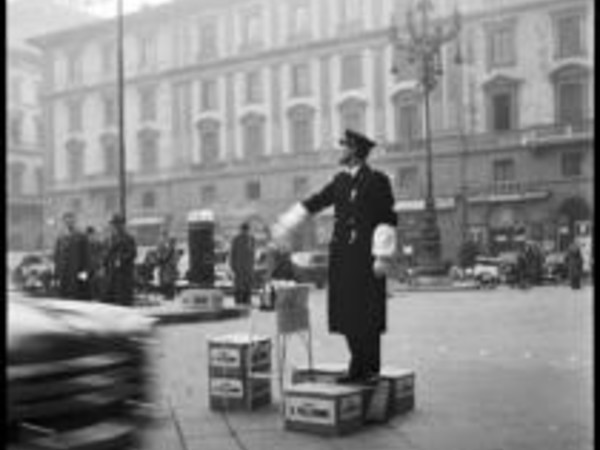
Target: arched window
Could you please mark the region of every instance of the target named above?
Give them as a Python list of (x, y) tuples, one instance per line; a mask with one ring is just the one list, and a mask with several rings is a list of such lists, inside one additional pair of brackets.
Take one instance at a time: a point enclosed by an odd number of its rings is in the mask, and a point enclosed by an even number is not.
[(303, 105), (299, 105), (289, 109), (290, 139), (290, 145), (293, 153), (298, 154), (314, 151), (314, 109), (311, 107)]
[(362, 133), (365, 133), (365, 123), (366, 103), (362, 100), (350, 98), (340, 104), (340, 113), (342, 130), (349, 129)]
[(583, 122), (588, 118), (589, 110), (589, 70), (583, 66), (577, 65), (568, 65), (554, 72), (551, 77), (554, 86), (555, 104), (555, 119), (557, 123), (562, 124), (577, 125)]
[(519, 119), (518, 115), (519, 105), (519, 96), (518, 98), (520, 80), (502, 76), (498, 76), (484, 84), (484, 89), (486, 97), (488, 130), (492, 132), (500, 132), (519, 129)]
[(70, 180), (74, 181), (79, 180), (83, 177), (84, 171), (84, 151), (85, 145), (83, 141), (74, 139), (68, 141), (66, 145), (67, 159), (67, 175)]
[(104, 166), (104, 175), (116, 175), (118, 171), (119, 167), (118, 142), (116, 135), (112, 134), (105, 134), (100, 138), (101, 142), (101, 147), (103, 152)]
[(146, 173), (156, 171), (158, 168), (158, 143), (159, 133), (155, 130), (145, 129), (138, 132), (138, 143), (140, 155), (140, 170)]
[(199, 122), (197, 126), (199, 135), (200, 151), (202, 164), (213, 164), (219, 161), (220, 145), (220, 124), (218, 121), (211, 119), (207, 119)]
[(397, 142), (413, 142), (422, 138), (423, 136), (422, 111), (419, 97), (413, 91), (405, 91), (397, 94), (393, 97), (393, 101), (395, 114), (395, 130)]
[(264, 131), (265, 127), (265, 119), (262, 115), (254, 114), (250, 114), (242, 118), (244, 156), (248, 159), (253, 159), (265, 154), (265, 135)]
[(154, 209), (156, 206), (156, 195), (154, 191), (147, 191), (143, 193), (142, 198), (141, 205), (143, 209)]

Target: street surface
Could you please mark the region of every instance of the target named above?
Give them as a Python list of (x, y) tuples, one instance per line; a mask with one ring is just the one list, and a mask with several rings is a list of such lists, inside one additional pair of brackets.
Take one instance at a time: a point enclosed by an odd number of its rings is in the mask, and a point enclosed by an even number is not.
[[(207, 337), (246, 331), (275, 336), (275, 315), (271, 312), (254, 312), (251, 317), (227, 321), (161, 326), (155, 350), (157, 362), (157, 400), (160, 405), (160, 417), (142, 447), (146, 450), (268, 450), (273, 449), (392, 450), (588, 450), (593, 448), (592, 321), (593, 288), (588, 286), (578, 292), (564, 286), (548, 286), (522, 291), (503, 287), (490, 291), (438, 292), (434, 293), (393, 291), (389, 302), (388, 331), (383, 340), (383, 364), (416, 371), (416, 410), (407, 415), (395, 418), (386, 425), (371, 426), (347, 437), (329, 438), (285, 431), (278, 408), (280, 404), (277, 383), (273, 382), (274, 403), (272, 407), (253, 412), (215, 413), (208, 408)], [(326, 327), (326, 300), (324, 291), (313, 290), (310, 299), (315, 361), (320, 362), (346, 362), (348, 355), (343, 337), (328, 334)], [(302, 340), (294, 336), (288, 344), (288, 365), (305, 364), (307, 360)]]

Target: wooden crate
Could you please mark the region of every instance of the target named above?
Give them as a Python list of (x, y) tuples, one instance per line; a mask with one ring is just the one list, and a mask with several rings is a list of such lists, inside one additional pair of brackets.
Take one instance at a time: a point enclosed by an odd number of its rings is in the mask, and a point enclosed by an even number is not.
[(382, 379), (386, 379), (391, 381), (391, 392), (392, 400), (390, 403), (390, 408), (389, 413), (391, 418), (396, 415), (403, 414), (413, 409), (415, 405), (415, 387), (416, 377), (415, 372), (407, 369), (385, 368), (380, 373)]
[(217, 289), (187, 289), (182, 292), (179, 302), (183, 307), (196, 310), (209, 311), (219, 311), (223, 309), (223, 300), (224, 296), (222, 291)]
[(227, 377), (211, 377), (209, 381), (210, 406), (212, 410), (222, 411), (235, 410), (253, 410), (270, 404), (272, 400), (271, 391), (271, 379), (247, 379)]
[(252, 336), (240, 333), (211, 338), (208, 343), (209, 361), (209, 372), (210, 376), (223, 376), (241, 378), (245, 377), (250, 372), (271, 372), (272, 364), (271, 352), (272, 348), (271, 338), (263, 336)]
[(343, 435), (359, 430), (363, 423), (363, 397), (362, 388), (355, 386), (345, 386), (327, 383), (300, 383), (287, 388), (284, 395), (285, 411), (285, 429), (295, 431), (300, 431), (323, 435)]

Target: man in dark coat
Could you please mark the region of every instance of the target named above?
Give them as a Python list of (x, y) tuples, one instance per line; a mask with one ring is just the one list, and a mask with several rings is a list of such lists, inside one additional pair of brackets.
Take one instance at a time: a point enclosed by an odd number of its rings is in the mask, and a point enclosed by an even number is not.
[(132, 305), (134, 298), (134, 275), (135, 261), (137, 254), (137, 250), (135, 240), (127, 231), (125, 227), (125, 219), (119, 214), (115, 214), (110, 222), (111, 228), (111, 234), (108, 241), (104, 263), (106, 274), (106, 280), (105, 301), (115, 304), (126, 305)]
[(330, 332), (345, 335), (351, 355), (349, 369), (344, 381), (353, 382), (369, 380), (380, 372), (381, 335), (386, 329), (386, 274), (389, 270), (396, 248), (396, 231), (397, 217), (393, 209), (394, 202), (390, 179), (383, 173), (373, 169), (365, 162), (375, 143), (364, 136), (348, 129), (342, 142), (344, 150), (340, 163), (346, 168), (339, 173), (320, 191), (294, 206), (282, 216), (273, 228), (274, 241), (283, 241), (289, 238), (290, 232), (308, 217), (329, 207), (334, 206), (334, 227), (329, 249), (328, 319)]
[(102, 266), (104, 258), (104, 243), (94, 227), (88, 226), (86, 230), (89, 258), (89, 273), (90, 297), (95, 300), (100, 300), (102, 297), (102, 288), (104, 284), (104, 271)]
[(234, 275), (234, 295), (236, 304), (250, 305), (251, 300), (251, 296), (254, 279), (255, 240), (250, 231), (250, 227), (248, 223), (243, 223), (240, 227), (240, 232), (232, 239), (230, 254), (230, 266)]
[(89, 250), (86, 235), (77, 229), (75, 215), (69, 212), (64, 214), (63, 219), (65, 226), (65, 232), (60, 235), (56, 242), (54, 253), (55, 274), (57, 282), (58, 297), (72, 299), (89, 299), (90, 294), (89, 289)]
[(581, 288), (581, 280), (583, 272), (583, 257), (581, 251), (577, 242), (573, 242), (569, 247), (567, 251), (566, 258), (567, 269), (571, 288), (577, 290)]
[(166, 229), (162, 234), (161, 238), (156, 250), (156, 255), (159, 272), (159, 283), (161, 291), (166, 299), (171, 300), (175, 297), (176, 291), (176, 284), (179, 275), (178, 270), (179, 252), (177, 251), (176, 240), (170, 236)]

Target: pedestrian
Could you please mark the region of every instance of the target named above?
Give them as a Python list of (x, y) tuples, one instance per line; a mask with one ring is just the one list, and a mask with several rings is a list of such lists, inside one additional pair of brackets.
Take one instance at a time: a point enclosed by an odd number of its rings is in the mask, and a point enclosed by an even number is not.
[(89, 288), (89, 252), (86, 235), (78, 229), (75, 213), (68, 212), (63, 215), (63, 222), (65, 226), (65, 230), (58, 238), (55, 245), (54, 256), (54, 261), (55, 273), (57, 284), (57, 290), (59, 297), (67, 299), (89, 299), (90, 295)]
[(239, 233), (232, 240), (229, 258), (230, 266), (234, 276), (234, 296), (236, 304), (243, 305), (250, 305), (251, 299), (252, 289), (254, 282), (255, 242), (255, 238), (251, 233), (249, 224), (245, 222), (241, 224)]
[(89, 279), (90, 297), (95, 300), (99, 300), (103, 298), (102, 289), (104, 285), (104, 278), (103, 261), (105, 248), (101, 238), (93, 226), (88, 226), (86, 229), (86, 233), (89, 257)]
[(390, 180), (387, 175), (370, 167), (366, 160), (375, 143), (365, 136), (347, 129), (344, 137), (340, 142), (344, 148), (340, 163), (344, 168), (317, 193), (296, 204), (281, 217), (273, 227), (273, 238), (277, 243), (289, 240), (292, 231), (309, 217), (333, 206), (334, 210), (334, 221), (333, 232), (329, 247), (328, 318), (329, 331), (344, 335), (351, 355), (348, 371), (342, 382), (358, 382), (370, 380), (379, 374), (381, 363), (381, 334), (386, 331), (386, 275), (390, 270), (396, 249), (396, 233), (397, 217), (393, 209), (394, 201)]
[(583, 258), (581, 250), (577, 242), (573, 241), (569, 247), (567, 251), (566, 260), (569, 279), (570, 285), (572, 289), (577, 290), (581, 288), (581, 280), (583, 272)]
[(159, 285), (161, 293), (166, 299), (171, 300), (175, 297), (176, 291), (176, 283), (178, 279), (178, 263), (180, 254), (177, 250), (176, 239), (169, 236), (168, 230), (164, 230), (161, 235), (156, 251), (156, 260), (158, 265)]
[(134, 271), (137, 252), (136, 244), (134, 238), (130, 235), (126, 229), (124, 216), (116, 213), (111, 219), (109, 223), (111, 228), (104, 263), (106, 274), (106, 281), (105, 300), (109, 303), (131, 306), (134, 300)]
[(521, 289), (526, 289), (529, 287), (528, 282), (528, 260), (525, 246), (523, 245), (517, 252), (515, 272), (516, 270), (516, 282), (517, 286)]

